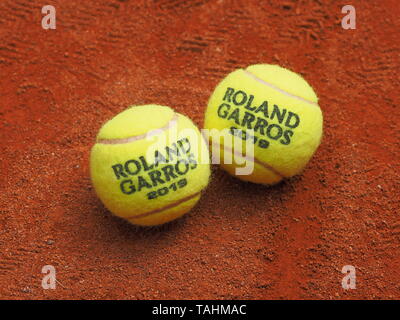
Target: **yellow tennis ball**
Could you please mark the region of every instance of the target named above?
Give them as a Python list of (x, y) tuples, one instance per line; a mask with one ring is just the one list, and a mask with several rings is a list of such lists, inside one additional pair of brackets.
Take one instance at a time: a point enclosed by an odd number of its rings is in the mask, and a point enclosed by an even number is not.
[[(299, 173), (307, 164), (321, 142), (323, 118), (318, 102), (318, 98), (311, 86), (298, 74), (276, 65), (259, 64), (250, 66), (246, 69), (239, 69), (231, 73), (217, 86), (210, 99), (205, 116), (205, 128), (211, 131), (208, 133), (212, 146), (213, 157), (216, 149), (222, 167), (228, 172), (235, 175), (239, 167), (243, 167), (244, 160), (250, 162), (254, 168), (249, 175), (237, 175), (240, 179), (256, 183), (267, 184), (275, 184), (285, 178), (291, 177)], [(246, 150), (255, 151), (249, 156)], [(232, 159), (231, 163), (225, 159)]]
[(136, 225), (148, 226), (159, 225), (178, 218), (190, 210), (197, 202), (201, 196), (201, 192), (208, 184), (210, 173), (210, 167), (208, 159), (209, 151), (203, 137), (191, 120), (168, 107), (155, 105), (132, 107), (120, 113), (103, 125), (97, 136), (96, 143), (92, 148), (90, 157), (91, 179), (98, 196), (106, 207), (117, 216), (123, 218)]

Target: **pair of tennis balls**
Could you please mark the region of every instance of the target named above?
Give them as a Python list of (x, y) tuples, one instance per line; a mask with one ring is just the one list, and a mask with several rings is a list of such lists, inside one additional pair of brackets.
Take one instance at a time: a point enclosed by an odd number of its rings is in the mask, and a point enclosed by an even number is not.
[[(91, 177), (97, 194), (107, 208), (116, 215), (136, 225), (147, 226), (159, 225), (173, 220), (185, 214), (196, 204), (209, 181), (210, 173), (210, 165), (204, 158), (209, 159), (209, 148), (203, 136), (191, 120), (167, 107), (154, 105), (132, 107), (122, 112), (106, 123), (100, 130), (90, 155)], [(209, 129), (209, 143), (218, 149), (221, 167), (231, 174), (236, 175), (236, 171), (245, 160), (252, 163), (253, 169), (250, 174), (237, 176), (242, 180), (264, 184), (274, 184), (284, 179), (298, 174), (306, 165), (319, 145), (321, 141), (323, 120), (317, 97), (311, 86), (298, 74), (276, 65), (260, 64), (233, 71), (216, 88), (210, 99), (205, 115), (204, 129)], [(252, 153), (251, 158), (245, 153), (250, 145)], [(225, 145), (230, 138), (234, 147)], [(227, 156), (231, 156), (232, 161), (224, 161)], [(240, 152), (236, 151), (235, 146), (241, 146)]]

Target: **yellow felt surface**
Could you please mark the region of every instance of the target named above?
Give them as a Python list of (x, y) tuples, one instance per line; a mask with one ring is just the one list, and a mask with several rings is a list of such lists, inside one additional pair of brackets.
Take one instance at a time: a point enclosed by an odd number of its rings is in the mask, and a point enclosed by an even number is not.
[[(164, 212), (143, 218), (129, 221), (142, 225), (155, 225), (167, 222), (176, 218), (190, 210), (200, 197), (197, 197), (172, 209), (167, 206), (199, 192), (207, 186), (210, 175), (210, 163), (200, 163), (200, 155), (209, 156), (208, 148), (197, 127), (185, 116), (179, 114), (176, 126), (167, 130), (165, 135), (154, 136), (150, 139), (143, 139), (129, 143), (115, 144), (106, 144), (96, 143), (91, 150), (90, 162), (91, 168), (91, 178), (97, 194), (107, 208), (116, 215), (123, 218), (130, 218), (165, 207), (169, 208)], [(155, 170), (160, 171), (169, 164), (159, 164), (151, 170), (141, 171), (135, 175), (128, 175), (128, 178), (122, 177), (117, 178), (112, 166), (119, 164), (123, 164), (132, 159), (137, 160), (141, 156), (145, 157), (149, 164), (154, 163), (154, 150), (163, 150), (166, 146), (170, 146), (169, 138), (173, 140), (188, 139), (191, 147), (190, 152), (198, 165), (181, 176), (175, 173), (176, 178), (169, 176), (170, 182), (163, 178), (164, 183), (159, 183), (151, 188), (144, 188), (131, 194), (123, 194), (120, 184), (124, 180), (131, 180), (136, 187), (139, 174), (149, 181), (148, 173)], [(130, 130), (125, 127), (134, 128), (137, 124), (139, 128), (136, 133), (143, 132), (145, 123), (149, 121), (153, 130), (156, 120), (151, 120), (150, 114), (142, 110), (129, 110), (128, 115), (129, 121), (125, 121), (122, 116), (115, 117), (111, 122), (118, 121), (115, 123), (107, 123), (100, 132), (102, 133), (102, 139), (110, 137), (104, 134), (112, 129), (126, 133)], [(164, 126), (166, 122), (170, 121), (174, 113), (170, 108), (157, 106), (157, 111), (166, 117), (160, 126)], [(168, 187), (168, 193), (155, 199), (148, 199), (148, 193)], [(186, 179), (187, 184), (181, 188), (177, 187), (177, 182)], [(123, 137), (117, 132), (110, 132), (111, 137)], [(180, 166), (180, 171), (184, 173), (184, 166)], [(152, 109), (147, 107), (134, 107), (139, 109), (143, 108)], [(173, 139), (175, 130), (178, 136)], [(156, 118), (156, 114), (152, 113), (152, 118)]]
[(182, 216), (193, 208), (200, 199), (200, 195), (197, 196), (180, 204), (172, 208), (164, 210), (161, 212), (150, 215), (146, 217), (129, 219), (130, 222), (137, 225), (146, 226), (151, 226), (163, 224), (176, 219)]
[(144, 134), (151, 130), (161, 128), (167, 124), (171, 119), (174, 113), (174, 112), (171, 108), (157, 105), (147, 105), (139, 107), (133, 106), (118, 114), (112, 119), (102, 126), (97, 136), (97, 140), (106, 139), (121, 139)]
[[(237, 124), (234, 119), (224, 119), (218, 116), (218, 107), (224, 103), (223, 99), (228, 88), (233, 88), (237, 91), (241, 90), (255, 97), (252, 106), (258, 106), (267, 100), (270, 114), (274, 105), (278, 106), (281, 110), (285, 109), (287, 115), (289, 111), (297, 114), (300, 119), (299, 125), (293, 130), (294, 134), (289, 145), (282, 144), (278, 141), (269, 139), (259, 133), (255, 132), (256, 137), (268, 140), (270, 144), (268, 148), (264, 149), (257, 146), (254, 147), (254, 157), (264, 162), (275, 169), (285, 177), (290, 177), (299, 173), (306, 165), (321, 142), (323, 118), (319, 106), (283, 93), (252, 78), (241, 68), (228, 75), (216, 88), (209, 101), (204, 124), (205, 128), (222, 130), (233, 126), (239, 129), (247, 129)], [(267, 65), (263, 67), (259, 65), (247, 69), (259, 77), (269, 81), (281, 89), (306, 99), (317, 101), (316, 94), (304, 79), (298, 75), (281, 67)], [(237, 176), (241, 179), (258, 183), (272, 184), (277, 182), (275, 174), (270, 178), (263, 173), (264, 168), (256, 165), (254, 172), (249, 176)], [(253, 113), (242, 106), (237, 106), (230, 102), (230, 112), (238, 107), (240, 116), (246, 112)], [(236, 164), (227, 164), (221, 163), (221, 167), (232, 173)], [(278, 118), (271, 119), (263, 117), (270, 124), (279, 124)], [(233, 141), (240, 139), (227, 133), (225, 137)], [(216, 136), (211, 134), (215, 143), (221, 143)], [(266, 71), (265, 76), (262, 70)], [(280, 124), (284, 129), (284, 125)]]
[[(265, 184), (272, 185), (277, 183), (282, 180), (281, 176), (277, 175), (272, 171), (263, 167), (258, 164), (253, 162), (252, 164), (254, 169), (254, 174), (248, 175), (241, 175), (239, 176), (241, 180), (247, 181), (260, 184)], [(237, 175), (236, 169), (244, 167), (243, 162), (243, 158), (239, 157), (233, 159), (233, 165), (224, 165), (223, 168), (230, 174), (234, 176)], [(225, 151), (221, 147), (221, 159), (223, 159)], [(237, 160), (241, 161), (239, 164)]]
[(246, 70), (263, 80), (274, 85), (279, 88), (288, 92), (289, 93), (303, 98), (317, 103), (318, 99), (317, 95), (307, 81), (298, 74), (290, 70), (281, 67), (277, 65), (263, 64), (258, 64), (247, 67)]

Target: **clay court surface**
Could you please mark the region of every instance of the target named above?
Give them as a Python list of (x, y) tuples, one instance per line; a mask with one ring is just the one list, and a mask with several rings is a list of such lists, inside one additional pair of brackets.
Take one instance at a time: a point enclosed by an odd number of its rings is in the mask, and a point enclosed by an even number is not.
[[(398, 1), (351, 1), (357, 11), (357, 30), (344, 30), (341, 25), (343, 1), (237, 1), (177, 0), (139, 1), (127, 0), (55, 1), (1, 0), (0, 8), (0, 299), (378, 299), (400, 299), (400, 156), (399, 61), (400, 13)], [(182, 219), (158, 228), (147, 229), (135, 227), (111, 215), (96, 197), (90, 180), (88, 163), (90, 150), (98, 130), (104, 122), (130, 105), (152, 103), (167, 105), (190, 117), (201, 127), (208, 98), (219, 81), (234, 69), (261, 62), (281, 65), (303, 75), (316, 91), (324, 117), (324, 140), (303, 174), (273, 187), (240, 182), (214, 165), (210, 184), (196, 207)], [(49, 3), (57, 8), (57, 29), (45, 31), (41, 26), (41, 7)], [(56, 290), (44, 290), (41, 285), (43, 265), (56, 267), (58, 284)], [(344, 265), (356, 266), (357, 289), (345, 291), (341, 285)]]

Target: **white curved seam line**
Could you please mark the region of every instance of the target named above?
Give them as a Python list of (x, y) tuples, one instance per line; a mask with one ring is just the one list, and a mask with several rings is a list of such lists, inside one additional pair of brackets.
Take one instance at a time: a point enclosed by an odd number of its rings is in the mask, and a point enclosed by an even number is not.
[(163, 127), (158, 129), (154, 129), (150, 131), (147, 133), (139, 135), (126, 138), (118, 139), (102, 139), (97, 141), (97, 143), (104, 144), (124, 144), (133, 142), (151, 137), (160, 133), (160, 131), (166, 131), (172, 127), (177, 124), (178, 119), (178, 115), (175, 113), (172, 119)]
[(193, 194), (179, 200), (164, 207), (156, 209), (153, 210), (145, 213), (134, 216), (128, 217), (125, 219), (132, 220), (148, 217), (148, 216), (156, 214), (169, 209), (172, 209), (186, 202), (195, 198), (201, 194), (201, 191), (198, 192)]
[(243, 70), (247, 76), (251, 77), (252, 78), (258, 82), (267, 86), (285, 95), (290, 97), (315, 106), (318, 106), (318, 104), (312, 101), (308, 100), (296, 95), (294, 95), (281, 89), (278, 87), (258, 77), (252, 73), (246, 70)]
[(287, 178), (282, 173), (278, 171), (273, 167), (267, 163), (260, 160), (254, 157), (251, 157), (243, 154), (237, 151), (235, 151), (231, 148), (217, 143), (212, 142), (212, 144), (221, 148), (221, 146), (224, 150), (234, 154), (235, 155), (245, 159), (246, 160), (253, 162), (257, 164), (270, 171), (276, 175), (284, 179), (285, 178)]

